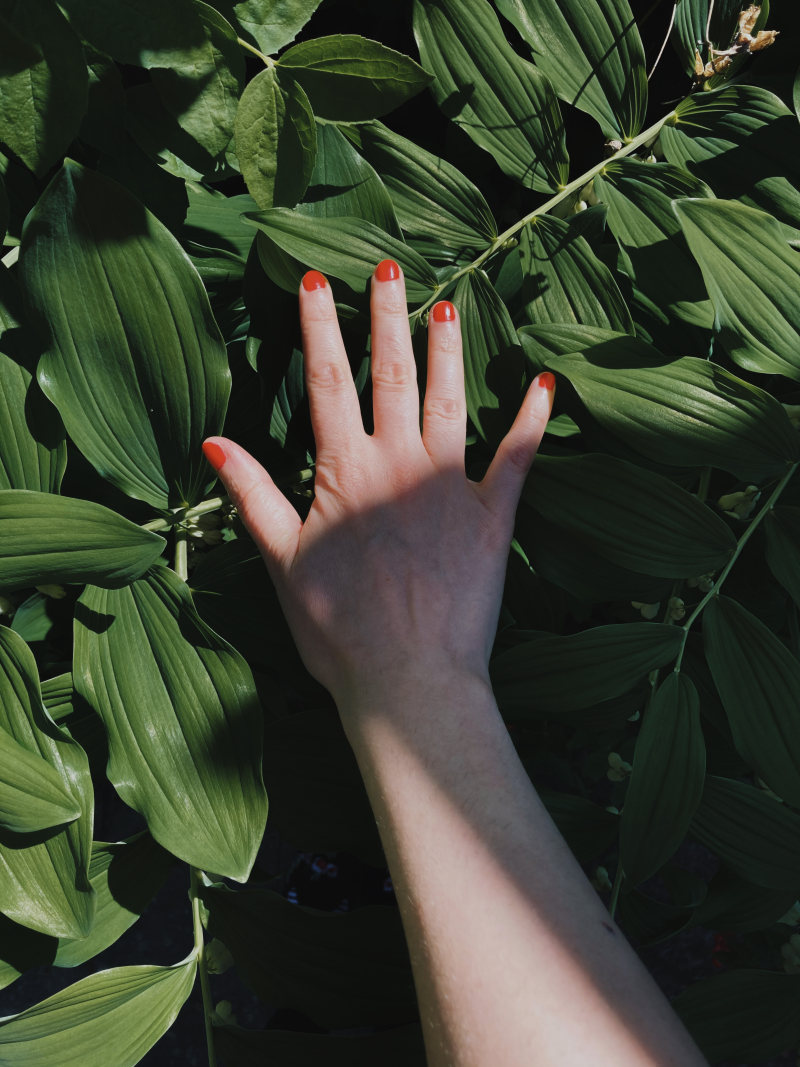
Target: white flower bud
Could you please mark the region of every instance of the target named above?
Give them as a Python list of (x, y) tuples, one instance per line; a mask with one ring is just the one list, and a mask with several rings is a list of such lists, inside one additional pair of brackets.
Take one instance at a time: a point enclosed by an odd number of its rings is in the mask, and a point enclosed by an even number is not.
[(660, 610), (660, 602), (650, 604), (641, 602), (631, 602), (631, 606), (635, 609), (639, 610), (644, 619), (651, 620), (657, 616)]

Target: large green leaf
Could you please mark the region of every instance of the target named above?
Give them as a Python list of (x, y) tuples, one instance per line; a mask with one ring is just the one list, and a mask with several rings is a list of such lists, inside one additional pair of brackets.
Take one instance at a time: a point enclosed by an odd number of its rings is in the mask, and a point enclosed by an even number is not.
[(340, 1029), (364, 1025), (394, 1025), (416, 1019), (417, 1007), (407, 950), (398, 910), (379, 906), (362, 907), (340, 915), (293, 904), (275, 892), (257, 887), (236, 891), (220, 886), (209, 886), (201, 894), (208, 911), (207, 927), (209, 934), (222, 940), (232, 953), (240, 974), (261, 999), (270, 1004), (300, 1010), (325, 1029)]
[(413, 245), (430, 261), (448, 263), (464, 258), (471, 259), (491, 245), (499, 231), (490, 208), (480, 190), (447, 160), (434, 155), (376, 121), (343, 128), (343, 132), (354, 141), (360, 151), (381, 175), (391, 197), (400, 225)]
[(240, 100), (236, 118), (236, 152), (244, 180), (258, 207), (266, 209), (274, 206), (293, 207), (301, 198), (309, 182), (314, 165), (316, 150), (316, 130), (313, 111), (303, 88), (289, 79), (280, 80), (277, 68), (273, 66), (259, 73), (247, 86)]
[(58, 771), (42, 757), (20, 743), (4, 728), (0, 726), (0, 831), (7, 830), (23, 834), (45, 829), (73, 821), (81, 815), (81, 809)]
[(743, 202), (766, 211), (792, 230), (793, 237), (800, 226), (800, 135), (796, 117), (778, 97), (758, 86), (737, 84), (709, 93), (702, 93), (688, 97), (677, 106), (674, 119), (661, 128), (660, 147), (669, 161), (687, 168), (712, 187), (718, 196)]
[(376, 41), (353, 34), (341, 34), (302, 41), (282, 54), (277, 62), (280, 70), (292, 76), (307, 93), (315, 114), (321, 118), (339, 121), (362, 121), (380, 117), (422, 91), (431, 81), (431, 75), (409, 57)]
[(635, 886), (654, 874), (674, 853), (683, 840), (703, 792), (706, 766), (704, 741), (700, 722), (699, 701), (696, 687), (685, 674), (673, 671), (658, 688), (645, 713), (636, 743), (632, 771), (622, 811), (620, 831), (620, 859), (628, 881)]
[(731, 779), (708, 776), (701, 802), (694, 815), (690, 829), (694, 836), (744, 879), (756, 885), (774, 889), (785, 889), (797, 892), (800, 882), (800, 817), (760, 789)]
[(3, 627), (0, 631), (0, 726), (20, 745), (49, 764), (80, 817), (62, 828), (33, 834), (19, 835), (4, 831), (0, 833), (0, 911), (23, 926), (56, 936), (83, 937), (88, 933), (94, 913), (94, 894), (88, 878), (93, 812), (93, 794), (87, 758), (80, 746), (56, 726), (43, 705), (35, 660), (24, 641), (12, 631)]
[(549, 367), (569, 380), (594, 418), (651, 461), (668, 465), (694, 467), (710, 466), (725, 470), (746, 482), (760, 482), (780, 474), (800, 453), (799, 438), (783, 407), (770, 394), (705, 360), (689, 357), (666, 363), (648, 344), (631, 338), (621, 338), (588, 347), (580, 354), (560, 355), (548, 361)]
[(108, 843), (94, 841), (89, 869), (89, 877), (96, 896), (95, 918), (88, 936), (82, 939), (61, 941), (54, 959), (55, 966), (74, 967), (90, 959), (112, 944), (136, 922), (166, 878), (175, 861), (173, 857), (158, 845), (148, 833), (143, 832), (125, 842)]
[(567, 184), (568, 159), (559, 104), (548, 78), (518, 55), (508, 42), (497, 17), (487, 0), (414, 0), (414, 31), (423, 64), (437, 77), (430, 89), (439, 107), (479, 145), (493, 156), (501, 169), (526, 187), (539, 191), (549, 191)]
[(0, 11), (0, 140), (12, 150), (27, 167), (40, 177), (60, 158), (78, 132), (87, 103), (88, 78), (80, 41), (54, 3), (28, 3), (23, 0), (9, 0)]
[(9, 590), (50, 583), (91, 583), (111, 587), (123, 585), (141, 576), (160, 555), (165, 543), (163, 538), (136, 525), (115, 512), (91, 501), (23, 490), (0, 490), (0, 588)]
[(715, 571), (726, 563), (735, 547), (735, 538), (723, 520), (691, 494), (666, 478), (614, 457), (597, 454), (560, 458), (539, 455), (523, 492), (523, 500), (539, 514), (583, 540), (605, 559), (629, 570), (662, 577), (689, 577)]
[(215, 1027), (215, 1046), (226, 1062), (236, 1063), (236, 1067), (262, 1067), (267, 1063), (279, 1063), (281, 1067), (313, 1067), (323, 1061), (329, 1067), (374, 1067), (379, 1064), (383, 1067), (425, 1067), (426, 1059), (421, 1029), (417, 1023), (361, 1035), (328, 1035), (271, 1029), (255, 1031), (227, 1025)]
[(747, 369), (764, 373), (779, 373), (800, 381), (800, 258), (784, 239), (779, 223), (768, 214), (732, 201), (687, 199), (675, 201), (675, 209), (692, 253), (700, 265), (720, 328), (720, 341), (734, 362)]
[(122, 63), (149, 68), (174, 69), (189, 68), (193, 62), (202, 63), (208, 40), (200, 6), (193, 0), (170, 0), (169, 4), (160, 0), (121, 0), (111, 5), (102, 0), (61, 0), (60, 5), (79, 34), (99, 51)]
[(482, 437), (496, 445), (509, 429), (523, 398), (524, 365), (521, 348), (509, 314), (483, 271), (475, 270), (463, 275), (457, 284), (453, 298), (459, 312), (462, 334), (466, 400), (469, 417)]
[(671, 661), (681, 648), (681, 629), (663, 624), (642, 622), (594, 627), (579, 634), (567, 636), (540, 634), (496, 656), (491, 663), (492, 679), (500, 706), (505, 716), (526, 717), (532, 713), (556, 715), (587, 708), (628, 691), (645, 677), (650, 671)]
[(544, 215), (536, 218), (520, 232), (518, 248), (509, 252), (502, 266), (497, 284), (506, 298), (521, 307), (516, 319), (520, 324), (535, 323), (574, 324), (612, 329), (620, 332), (633, 333), (634, 328), (630, 313), (610, 271), (594, 254), (585, 238), (563, 220)]
[(216, 10), (200, 0), (193, 0), (194, 17), (199, 18), (205, 39), (201, 46), (193, 48), (176, 63), (167, 68), (157, 67), (152, 70), (151, 79), (167, 111), (185, 132), (213, 158), (221, 156), (229, 145), (233, 136), (238, 101), (244, 84), (245, 74), (244, 54), (230, 25)]
[(15, 313), (18, 296), (11, 273), (0, 265), (0, 489), (24, 489), (53, 493), (58, 492), (66, 465), (67, 455), (63, 426), (59, 415), (43, 395), (35, 379), (37, 349), (31, 328), (20, 323)]
[(250, 221), (279, 247), (304, 264), (341, 279), (356, 291), (364, 292), (378, 262), (387, 257), (394, 259), (404, 271), (407, 295), (410, 302), (417, 303), (427, 300), (438, 287), (436, 276), (422, 257), (406, 244), (367, 221), (353, 217), (333, 218), (317, 218), (283, 208), (276, 208), (256, 213), (246, 213), (244, 217)]
[(247, 878), (260, 844), (267, 813), (267, 800), (261, 777), (262, 715), (250, 670), (240, 655), (202, 622), (193, 605), (188, 588), (171, 570), (161, 566), (125, 589), (111, 592), (88, 586), (76, 610), (74, 675), (76, 689), (101, 715), (109, 735), (109, 777), (123, 800), (145, 817), (153, 837), (168, 850), (190, 864), (242, 881)]
[(221, 430), (231, 382), (225, 349), (199, 276), (173, 236), (120, 185), (68, 161), (46, 189), (24, 226), (20, 269), (31, 312), (47, 331), (46, 350), (39, 363), (39, 382), (60, 412), (71, 438), (98, 471), (127, 493), (160, 508), (196, 502), (212, 481), (200, 448), (204, 438)]
[(171, 1026), (194, 984), (197, 958), (193, 955), (186, 961), (173, 967), (137, 966), (114, 968), (87, 977), (32, 1007), (0, 1022), (0, 1062), (9, 1067), (38, 1067), (56, 1063), (61, 1067), (84, 1067), (88, 1064), (102, 1064), (106, 1067), (133, 1067)]
[(749, 932), (762, 931), (778, 922), (795, 904), (797, 897), (795, 889), (768, 889), (754, 885), (735, 874), (728, 868), (722, 866), (709, 882), (707, 895), (695, 916), (696, 923), (709, 929)]
[(272, 55), (291, 42), (308, 21), (322, 0), (237, 0), (214, 0), (214, 6), (221, 10), (231, 22), (235, 21), (244, 32), (252, 38), (262, 52)]
[(765, 517), (764, 523), (766, 550), (766, 561), (773, 574), (794, 600), (796, 605), (800, 605), (800, 508), (781, 505), (771, 508)]
[(703, 633), (707, 660), (726, 712), (737, 751), (774, 792), (794, 806), (800, 806), (800, 708), (797, 701), (800, 690), (800, 663), (767, 626), (735, 601), (725, 597), (716, 597), (706, 606), (703, 617)]
[(532, 50), (536, 65), (548, 76), (560, 98), (595, 117), (606, 136), (629, 140), (641, 130), (647, 108), (648, 86), (643, 45), (628, 0), (496, 0), (498, 9), (513, 23)]
[(593, 182), (596, 194), (607, 207), (608, 226), (625, 252), (632, 269), (632, 280), (638, 289), (672, 319), (709, 329), (713, 323), (713, 310), (707, 296), (700, 271), (689, 252), (671, 205), (673, 199), (683, 197), (708, 197), (713, 194), (705, 184), (681, 168), (667, 163), (649, 164), (629, 159), (609, 163)]
[(251, 196), (243, 194), (230, 197), (195, 182), (187, 182), (186, 189), (188, 204), (182, 235), (190, 244), (223, 249), (237, 256), (244, 266), (254, 238), (253, 229), (240, 218), (243, 212), (256, 209), (257, 205)]
[(673, 1006), (704, 1054), (712, 1065), (724, 1060), (757, 1064), (772, 1060), (800, 1041), (800, 976), (764, 970), (737, 970), (695, 983), (672, 1000)]

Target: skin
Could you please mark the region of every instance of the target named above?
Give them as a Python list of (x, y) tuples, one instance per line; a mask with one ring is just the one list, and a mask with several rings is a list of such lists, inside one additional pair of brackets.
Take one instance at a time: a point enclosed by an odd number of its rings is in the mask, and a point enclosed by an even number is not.
[(299, 292), (308, 395), (317, 449), (315, 500), (304, 523), (256, 460), (230, 440), (211, 438), (225, 453), (220, 477), (265, 560), (305, 665), (333, 696), (367, 788), (395, 886), (413, 966), (429, 1067), (568, 1067), (589, 1064), (619, 1067), (692, 1067), (706, 1063), (608, 914), (546, 812), (514, 750), (491, 691), (488, 672), (518, 498), (550, 415), (552, 391), (535, 380), (482, 482), (470, 482), (464, 470), (466, 415), (459, 320), (429, 323), (428, 380), (420, 432), (419, 400), (402, 277), (371, 284), (374, 434), (365, 433), (329, 286)]

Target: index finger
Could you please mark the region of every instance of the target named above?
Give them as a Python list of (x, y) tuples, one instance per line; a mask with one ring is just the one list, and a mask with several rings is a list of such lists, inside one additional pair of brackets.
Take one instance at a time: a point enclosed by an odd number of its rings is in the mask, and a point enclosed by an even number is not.
[(364, 435), (358, 397), (346, 352), (342, 340), (331, 289), (323, 275), (317, 271), (310, 271), (303, 277), (300, 292), (300, 312), (306, 384), (312, 423), (318, 453), (328, 450), (339, 451), (344, 443), (350, 444), (359, 435)]

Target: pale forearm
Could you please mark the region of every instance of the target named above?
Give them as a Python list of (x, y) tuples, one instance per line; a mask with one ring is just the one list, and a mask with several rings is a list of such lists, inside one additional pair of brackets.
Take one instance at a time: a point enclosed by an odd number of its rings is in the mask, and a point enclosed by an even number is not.
[(362, 772), (387, 853), (412, 957), (431, 1067), (483, 1067), (490, 1063), (510, 1067), (568, 1067), (589, 1062), (620, 1067), (652, 1065), (691, 1067), (705, 1063), (667, 1003), (609, 916), (544, 809), (517, 757), (488, 685), (481, 679), (439, 673), (393, 680), (339, 699), (342, 718)]

